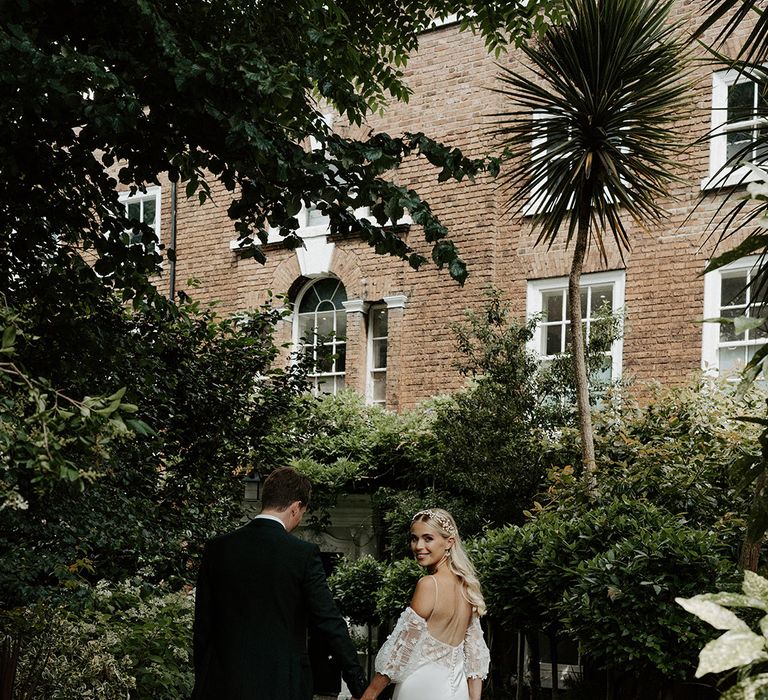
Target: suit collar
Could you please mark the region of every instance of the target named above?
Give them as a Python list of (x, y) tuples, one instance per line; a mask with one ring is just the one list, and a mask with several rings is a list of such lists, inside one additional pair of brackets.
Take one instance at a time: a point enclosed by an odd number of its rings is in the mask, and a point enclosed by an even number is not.
[(288, 532), (287, 531), (283, 524), (279, 521), (268, 518), (255, 518), (250, 521), (249, 525), (260, 527), (266, 527), (276, 529), (284, 532)]

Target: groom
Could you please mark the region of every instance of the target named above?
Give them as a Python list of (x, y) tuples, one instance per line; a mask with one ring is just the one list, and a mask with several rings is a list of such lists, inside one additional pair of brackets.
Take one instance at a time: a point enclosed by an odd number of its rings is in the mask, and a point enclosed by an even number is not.
[(307, 630), (310, 625), (325, 641), (328, 650), (340, 660), (343, 676), (354, 697), (360, 697), (366, 688), (366, 680), (346, 625), (335, 605), (328, 588), (318, 546), (300, 540), (289, 533), (299, 525), (307, 508), (311, 487), (308, 479), (287, 466), (272, 472), (264, 483), (261, 514), (242, 528), (208, 541), (197, 580), (193, 642), (195, 683), (192, 700), (312, 700), (312, 679), (306, 645)]

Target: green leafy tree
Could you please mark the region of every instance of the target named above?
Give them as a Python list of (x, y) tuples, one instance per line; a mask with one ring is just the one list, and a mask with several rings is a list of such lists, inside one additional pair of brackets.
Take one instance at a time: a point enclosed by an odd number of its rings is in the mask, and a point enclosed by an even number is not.
[[(540, 0), (522, 3), (403, 0), (385, 3), (354, 0), (267, 2), (213, 0), (202, 5), (193, 2), (85, 3), (71, 1), (55, 4), (35, 0), (4, 3), (0, 31), (0, 85), (5, 103), (0, 125), (0, 222), (0, 277), (13, 293), (45, 283), (51, 268), (67, 269), (70, 281), (84, 290), (105, 283), (124, 289), (127, 297), (152, 293), (146, 274), (157, 270), (160, 259), (155, 236), (148, 226), (128, 220), (116, 187), (143, 189), (165, 175), (186, 195), (225, 206), (244, 244), (256, 258), (264, 260), (256, 241), (266, 242), (269, 226), (278, 228), (288, 246), (299, 246), (297, 215), (302, 204), (314, 203), (331, 216), (331, 230), (356, 232), (380, 252), (400, 256), (417, 268), (426, 259), (383, 225), (409, 209), (414, 222), (423, 227), (434, 261), (462, 281), (467, 270), (443, 226), (416, 192), (394, 184), (385, 174), (410, 155), (421, 154), (440, 170), (440, 179), (472, 177), (486, 166), (419, 133), (393, 138), (381, 133), (361, 140), (332, 133), (321, 115), (327, 104), (346, 122), (357, 126), (389, 100), (407, 100), (410, 92), (404, 81), (404, 65), (433, 16), (457, 12), (463, 26), (482, 32), (490, 51), (524, 39), (547, 20), (543, 12), (557, 2)], [(83, 249), (95, 253), (96, 281), (79, 258)], [(371, 219), (357, 220), (349, 210), (370, 205)], [(303, 147), (310, 136), (321, 146), (314, 152)]]
[[(193, 303), (161, 310), (149, 306), (141, 313), (126, 310), (117, 299), (99, 305), (71, 306), (57, 334), (48, 326), (63, 321), (46, 317), (26, 321), (25, 334), (17, 337), (16, 346), (31, 377), (45, 371), (68, 396), (82, 396), (87, 387), (102, 386), (104, 393), (127, 387), (120, 400), (136, 408), (130, 419), (152, 427), (97, 446), (89, 444), (90, 432), (79, 434), (70, 428), (71, 417), (61, 424), (48, 422), (49, 443), (65, 442), (61, 452), (63, 474), (89, 475), (86, 489), (76, 481), (49, 474), (30, 461), (28, 445), (36, 446), (40, 434), (14, 429), (24, 414), (1, 428), (12, 444), (3, 457), (4, 480), (28, 507), (0, 509), (0, 551), (6, 565), (0, 573), (0, 605), (11, 608), (60, 591), (61, 586), (94, 579), (122, 580), (139, 573), (149, 581), (189, 581), (204, 542), (215, 533), (230, 528), (240, 515), (241, 479), (252, 466), (264, 433), (270, 433), (295, 395), (306, 388), (298, 368), (286, 372), (271, 366), (278, 353), (270, 335), (281, 312), (265, 310), (239, 319), (221, 319)], [(57, 338), (54, 345), (43, 345), (34, 337)]]
[(105, 463), (114, 444), (135, 434), (147, 435), (152, 431), (143, 421), (130, 417), (137, 410), (136, 406), (123, 401), (126, 390), (123, 386), (109, 396), (86, 396), (76, 399), (61, 392), (44, 378), (31, 377), (17, 359), (17, 345), (38, 341), (28, 338), (21, 315), (5, 306), (0, 306), (0, 322), (3, 330), (0, 351), (0, 387), (2, 391), (0, 402), (0, 509), (25, 510), (30, 506), (24, 492), (30, 489), (38, 495), (50, 496), (62, 482), (82, 488), (104, 474)]
[[(673, 179), (674, 155), (678, 138), (673, 129), (688, 96), (680, 41), (676, 38), (677, 26), (668, 20), (672, 4), (669, 0), (565, 0), (565, 21), (549, 28), (540, 40), (521, 47), (535, 75), (531, 78), (507, 68), (502, 72), (500, 93), (508, 97), (514, 109), (499, 116), (498, 129), (508, 153), (523, 163), (512, 171), (507, 182), (511, 189), (510, 208), (531, 212), (534, 226), (539, 229), (538, 242), (551, 245), (562, 236), (573, 249), (568, 289), (570, 318), (582, 319), (580, 280), (585, 254), (591, 241), (605, 258), (604, 232), (609, 230), (620, 252), (629, 248), (630, 240), (621, 217), (626, 215), (645, 225), (664, 216), (658, 200), (666, 195), (668, 182)], [(595, 485), (595, 460), (583, 333), (573, 332), (571, 337), (583, 462), (587, 481)]]

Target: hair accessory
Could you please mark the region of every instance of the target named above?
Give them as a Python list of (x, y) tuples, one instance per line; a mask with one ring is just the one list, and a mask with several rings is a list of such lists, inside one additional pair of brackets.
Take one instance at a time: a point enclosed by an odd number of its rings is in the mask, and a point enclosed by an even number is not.
[(435, 521), (449, 536), (457, 537), (457, 532), (456, 528), (448, 517), (432, 509), (425, 509), (415, 514), (412, 519), (412, 523), (421, 517), (427, 516), (431, 520)]

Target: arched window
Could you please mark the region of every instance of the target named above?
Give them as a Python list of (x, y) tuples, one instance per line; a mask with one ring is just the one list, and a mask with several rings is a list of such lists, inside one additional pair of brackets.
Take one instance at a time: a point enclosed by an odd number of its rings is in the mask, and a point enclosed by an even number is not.
[(297, 311), (295, 323), (295, 337), (297, 345), (303, 352), (311, 353), (316, 367), (311, 375), (314, 391), (319, 394), (335, 394), (343, 388), (345, 383), (346, 333), (346, 312), (342, 304), (347, 298), (345, 288), (341, 281), (335, 278), (324, 278), (314, 282), (302, 292), (297, 300)]

